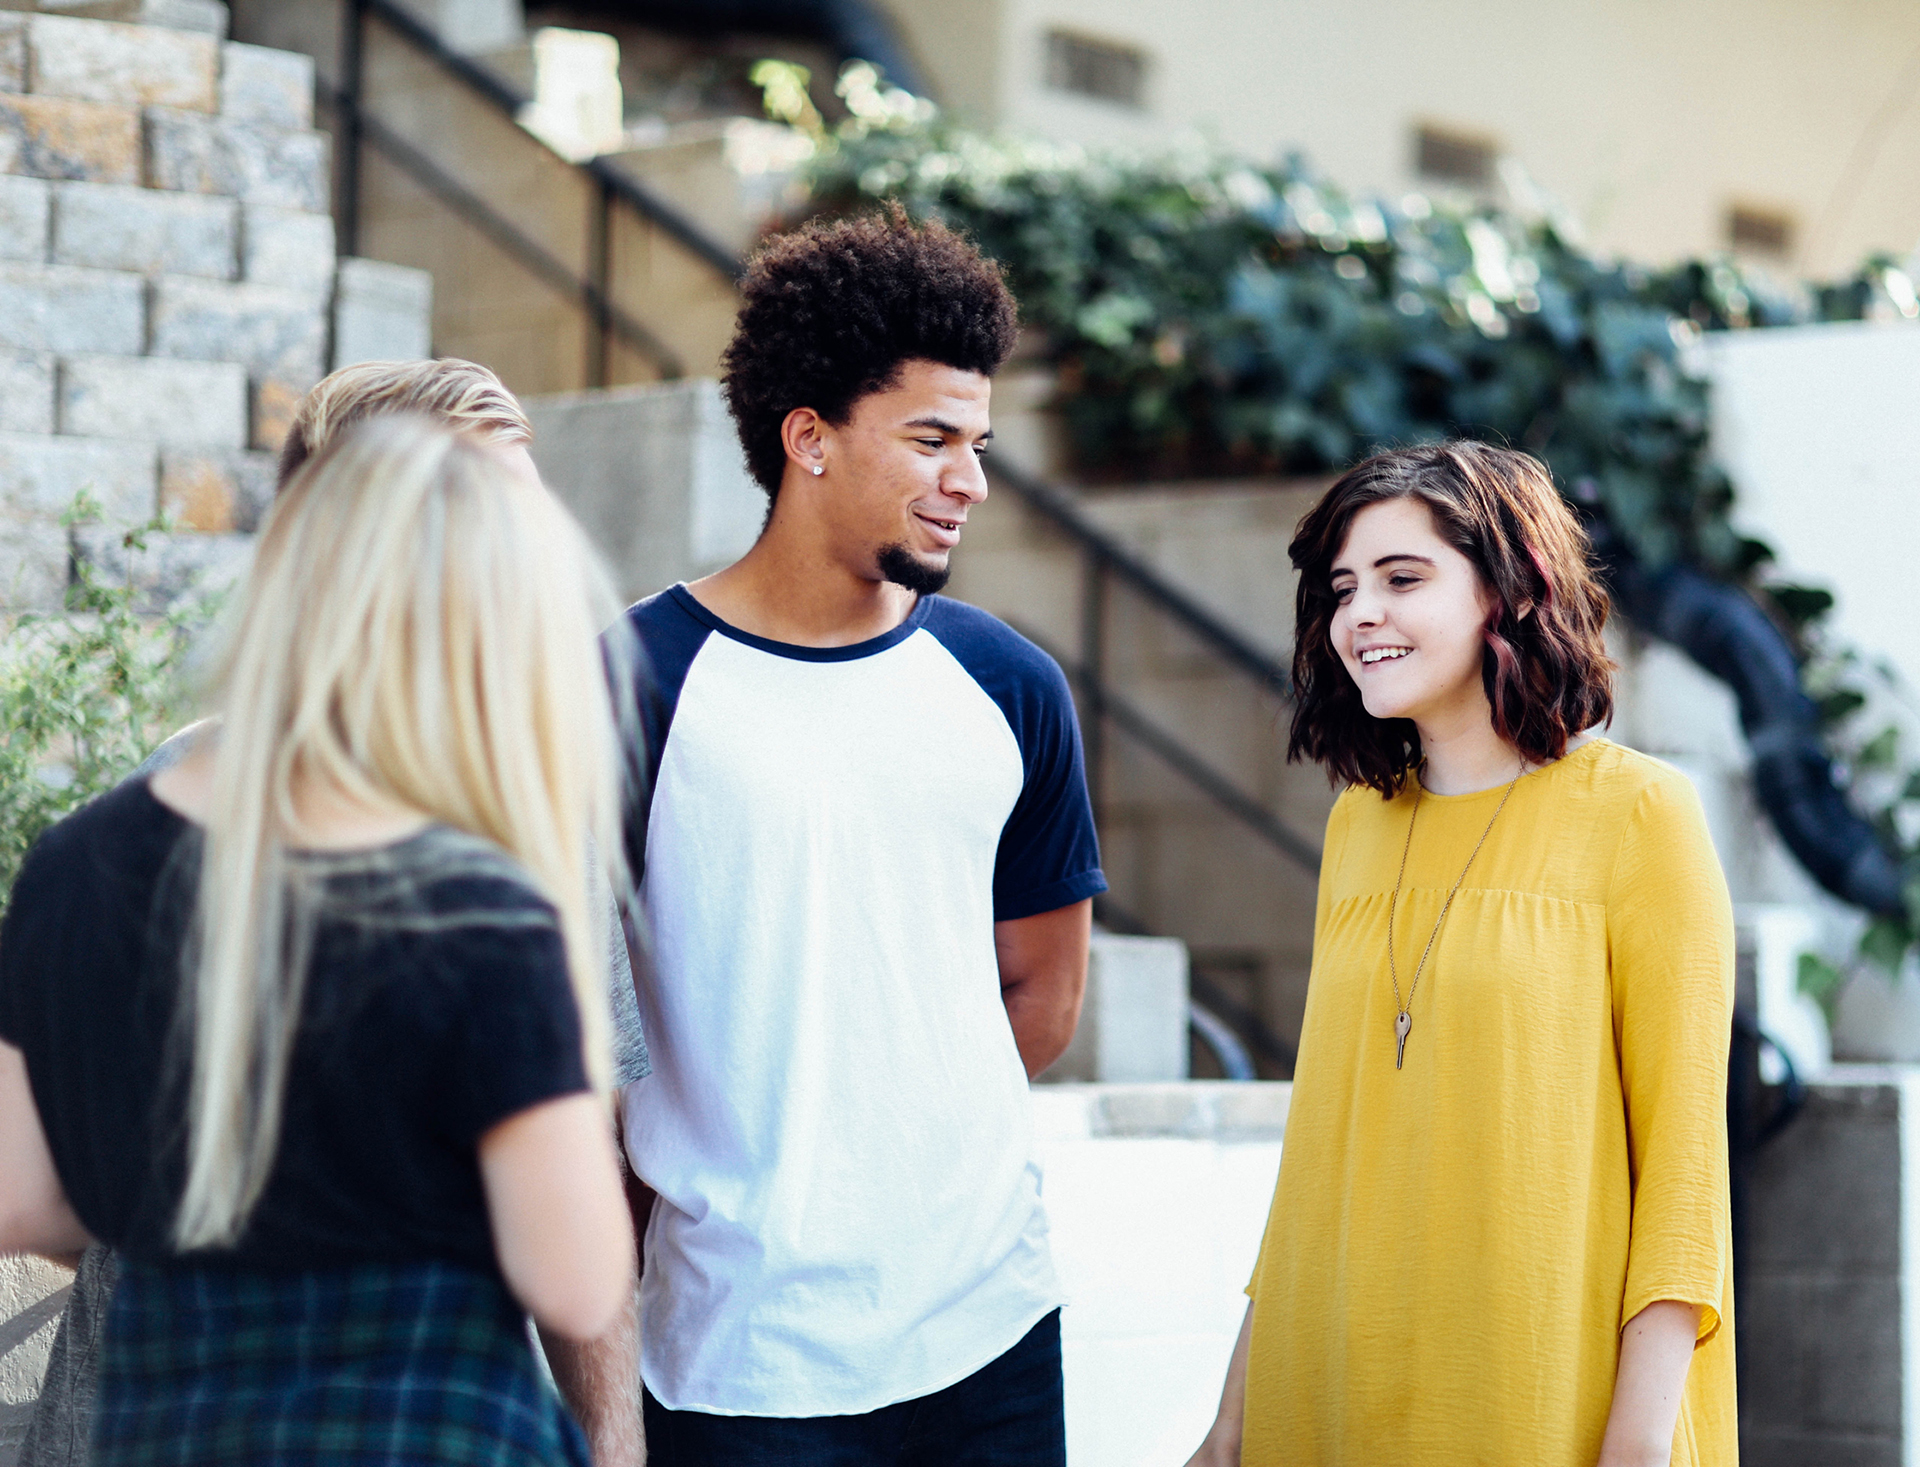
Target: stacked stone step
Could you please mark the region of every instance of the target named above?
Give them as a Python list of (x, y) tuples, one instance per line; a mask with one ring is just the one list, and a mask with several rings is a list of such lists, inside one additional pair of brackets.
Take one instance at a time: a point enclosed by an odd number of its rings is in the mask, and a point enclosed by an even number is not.
[[(169, 510), (181, 532), (160, 543), (156, 591), (202, 567), (231, 563), (271, 492), (273, 465), (294, 402), (324, 371), (336, 257), (328, 201), (328, 138), (312, 129), (313, 65), (308, 57), (223, 41), (225, 8), (198, 0), (42, 0), (30, 8), (0, 2), (0, 607), (58, 606), (75, 546), (59, 515), (82, 488), (102, 503), (109, 528)], [(110, 528), (82, 539), (79, 549), (103, 554), (116, 540)]]

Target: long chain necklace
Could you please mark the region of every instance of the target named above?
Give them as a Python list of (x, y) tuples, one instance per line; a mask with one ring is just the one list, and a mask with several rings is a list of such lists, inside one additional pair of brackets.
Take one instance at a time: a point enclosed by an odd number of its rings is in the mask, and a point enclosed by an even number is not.
[(1414, 993), (1445, 918), (1473, 863), (1519, 780), (1526, 772), (1524, 764), (1510, 784), (1449, 893), (1415, 970), (1404, 1000), (1399, 990), (1395, 952), (1395, 914), (1423, 790), (1416, 778), (1415, 800), (1389, 911), (1389, 963), (1396, 1003), (1395, 1031), (1396, 1037), (1396, 1070), (1403, 1068), (1405, 1046), (1412, 1026), (1410, 1009)]

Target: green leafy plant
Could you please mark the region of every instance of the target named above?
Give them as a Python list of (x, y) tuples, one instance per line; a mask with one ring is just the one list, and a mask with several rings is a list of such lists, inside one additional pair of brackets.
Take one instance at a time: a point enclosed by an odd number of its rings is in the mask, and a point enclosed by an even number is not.
[[(24, 613), (0, 630), (0, 904), (4, 903), (26, 852), (42, 831), (71, 810), (123, 779), (177, 724), (181, 709), (180, 674), (189, 637), (211, 608), (198, 602), (161, 615), (143, 615), (130, 572), (118, 581), (107, 579), (84, 558), (75, 558), (66, 608), (58, 613)], [(147, 536), (168, 527), (160, 519), (126, 532), (121, 539), (129, 566), (146, 547)], [(83, 493), (62, 519), (70, 530), (99, 521), (99, 506)]]
[(1802, 669), (1803, 684), (1826, 715), (1828, 742), (1857, 806), (1870, 812), (1881, 843), (1901, 857), (1905, 875), (1902, 891), (1903, 913), (1877, 916), (1866, 928), (1859, 943), (1859, 957), (1894, 977), (1920, 946), (1920, 770), (1914, 758), (1913, 736), (1920, 727), (1920, 706), (1889, 664), (1831, 642), (1816, 622), (1805, 631), (1810, 653)]
[[(1842, 769), (1862, 773), (1903, 767), (1898, 735), (1855, 734), (1874, 697), (1870, 665), (1820, 633), (1830, 593), (1768, 580), (1771, 550), (1733, 525), (1733, 487), (1708, 454), (1708, 387), (1695, 352), (1703, 332), (1860, 317), (1920, 317), (1914, 282), (1888, 259), (1869, 260), (1852, 279), (1817, 288), (1779, 283), (1722, 258), (1652, 269), (1591, 254), (1565, 217), (1516, 178), (1513, 206), (1412, 196), (1393, 204), (1350, 197), (1296, 158), (1267, 167), (1197, 143), (1149, 158), (975, 134), (921, 110), (867, 106), (819, 131), (810, 178), (814, 211), (854, 211), (888, 199), (962, 227), (1006, 268), (1037, 358), (1056, 372), (1058, 408), (1081, 476), (1127, 481), (1224, 473), (1310, 473), (1336, 469), (1379, 447), (1463, 434), (1511, 443), (1545, 458), (1566, 490), (1652, 570), (1679, 560), (1748, 586), (1797, 639)], [(1920, 800), (1920, 774), (1855, 780), (1855, 797), (1920, 878), (1920, 856), (1901, 806)], [(1920, 879), (1915, 880), (1906, 918), (1882, 920), (1868, 932), (1867, 955), (1891, 966), (1920, 939)]]

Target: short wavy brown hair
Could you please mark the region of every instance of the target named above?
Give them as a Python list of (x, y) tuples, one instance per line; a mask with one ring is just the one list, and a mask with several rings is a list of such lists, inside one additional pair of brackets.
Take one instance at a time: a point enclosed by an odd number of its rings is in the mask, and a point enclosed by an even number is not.
[(1572, 735), (1611, 719), (1613, 663), (1604, 648), (1603, 631), (1611, 603), (1597, 577), (1588, 536), (1537, 458), (1465, 439), (1377, 454), (1342, 475), (1301, 521), (1288, 550), (1298, 576), (1293, 676), (1296, 699), (1287, 757), (1323, 764), (1335, 784), (1362, 784), (1391, 797), (1423, 758), (1418, 732), (1410, 719), (1376, 719), (1365, 711), (1358, 688), (1332, 644), (1330, 628), (1337, 604), (1330, 573), (1356, 515), (1370, 505), (1401, 498), (1419, 499), (1431, 512), (1437, 533), (1472, 562), (1494, 603), (1486, 628), (1482, 673), (1495, 731), (1533, 764), (1559, 759)]
[(789, 412), (806, 406), (834, 425), (843, 425), (859, 398), (892, 386), (903, 362), (922, 359), (991, 377), (1012, 353), (1017, 333), (1016, 307), (999, 266), (937, 220), (915, 224), (896, 203), (883, 214), (812, 224), (768, 240), (752, 258), (741, 284), (742, 301), (735, 334), (723, 357), (723, 391), (736, 424), (750, 473), (773, 500), (787, 464), (781, 428)]

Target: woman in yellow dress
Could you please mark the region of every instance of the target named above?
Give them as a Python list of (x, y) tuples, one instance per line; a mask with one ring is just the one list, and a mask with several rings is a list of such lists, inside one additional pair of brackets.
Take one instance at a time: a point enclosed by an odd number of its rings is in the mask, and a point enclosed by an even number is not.
[(1533, 1467), (1733, 1464), (1737, 1458), (1724, 1095), (1733, 995), (1734, 938), (1729, 900), (1695, 792), (1676, 770), (1589, 733), (1611, 715), (1611, 670), (1600, 635), (1608, 609), (1582, 531), (1539, 462), (1515, 451), (1457, 442), (1379, 454), (1343, 476), (1303, 520), (1289, 551), (1299, 575), (1292, 756), (1321, 762), (1345, 789), (1329, 818), (1319, 884), (1313, 964), (1283, 1162), (1218, 1418), (1189, 1467)]

